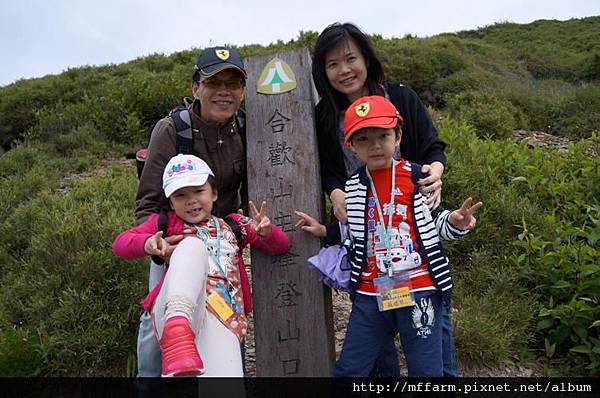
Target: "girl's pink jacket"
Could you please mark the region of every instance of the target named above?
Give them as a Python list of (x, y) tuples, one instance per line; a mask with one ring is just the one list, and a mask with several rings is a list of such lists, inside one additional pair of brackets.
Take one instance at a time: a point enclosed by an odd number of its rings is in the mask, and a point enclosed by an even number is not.
[[(246, 315), (252, 311), (252, 299), (250, 286), (242, 255), (242, 249), (248, 244), (261, 250), (268, 254), (277, 255), (283, 254), (289, 250), (290, 243), (287, 235), (277, 225), (271, 224), (271, 233), (265, 237), (259, 236), (247, 221), (246, 217), (236, 213), (232, 213), (228, 217), (234, 219), (242, 231), (243, 238), (242, 242), (238, 242), (238, 261), (240, 269), (240, 277), (244, 303), (244, 308)], [(124, 259), (134, 259), (148, 256), (144, 249), (145, 241), (158, 231), (158, 214), (152, 214), (145, 222), (138, 226), (127, 230), (118, 235), (112, 245), (113, 254)], [(167, 215), (167, 226), (168, 236), (183, 234), (184, 222), (171, 210)], [(164, 274), (162, 279), (141, 303), (145, 310), (149, 311), (160, 290), (164, 279)]]

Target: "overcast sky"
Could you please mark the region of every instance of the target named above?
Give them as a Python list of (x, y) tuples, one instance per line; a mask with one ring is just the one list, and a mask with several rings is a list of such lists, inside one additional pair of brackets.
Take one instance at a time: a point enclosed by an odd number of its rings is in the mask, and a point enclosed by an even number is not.
[(240, 45), (255, 43), (266, 45), (279, 39), (286, 41), (296, 37), (301, 30), (320, 31), (333, 21), (353, 22), (368, 33), (376, 33), (386, 37), (401, 37), (408, 33), (421, 37), (434, 35), (439, 33), (473, 29), (498, 22), (528, 23), (540, 19), (554, 19), (563, 20), (600, 15), (600, 0), (414, 0), (410, 1), (396, 0), (329, 1), (325, 0), (203, 0), (0, 0), (0, 87), (20, 79), (58, 73), (70, 67), (123, 62), (154, 53), (169, 54), (176, 51), (213, 45), (231, 44)]

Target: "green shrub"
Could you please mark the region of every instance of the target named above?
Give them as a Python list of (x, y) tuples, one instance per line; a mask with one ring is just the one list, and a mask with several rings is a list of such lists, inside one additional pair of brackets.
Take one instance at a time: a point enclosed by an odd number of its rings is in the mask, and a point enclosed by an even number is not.
[(476, 91), (484, 88), (489, 89), (494, 88), (498, 88), (503, 82), (497, 74), (480, 67), (474, 67), (459, 71), (443, 78), (438, 79), (435, 84), (434, 89), (439, 92), (442, 93), (446, 101), (451, 96), (467, 91)]
[(596, 111), (600, 108), (600, 87), (597, 85), (586, 84), (579, 86), (574, 86), (570, 92), (563, 96), (550, 108), (549, 123), (551, 127), (551, 131), (574, 138), (589, 138), (592, 132), (600, 127), (600, 112)]
[(448, 107), (452, 115), (466, 121), (476, 129), (478, 136), (501, 139), (511, 136), (512, 131), (518, 128), (527, 128), (527, 123), (526, 118), (522, 111), (513, 105), (507, 100), (489, 92), (473, 91), (468, 91), (456, 95), (450, 98), (448, 102)]
[(524, 216), (537, 215), (540, 210), (535, 203), (523, 202), (521, 195), (510, 182), (512, 169), (506, 166), (515, 162), (516, 169), (521, 164), (527, 164), (528, 149), (510, 141), (502, 142), (479, 140), (473, 128), (446, 117), (438, 126), (441, 136), (448, 144), (448, 168), (444, 174), (443, 207), (453, 209), (458, 208), (466, 197), (471, 196), (477, 201), (481, 200), (485, 206), (477, 213), (477, 227), (464, 239), (446, 244), (456, 285), (453, 299), (457, 353), (459, 357), (472, 363), (502, 363), (519, 356), (534, 338), (534, 320), (537, 309), (534, 296), (529, 296), (520, 279), (519, 270), (509, 260), (512, 253), (510, 242), (515, 239), (520, 231), (516, 226)]
[(586, 62), (583, 68), (584, 69), (583, 74), (585, 80), (592, 81), (600, 81), (600, 53), (595, 53), (589, 57), (589, 58)]
[(600, 239), (600, 207), (592, 209), (595, 215), (590, 217), (591, 224), (580, 227), (571, 227), (562, 222), (555, 222), (556, 228), (555, 236), (547, 236), (540, 232), (532, 232), (526, 228), (514, 245), (520, 248), (521, 254), (513, 260), (523, 267), (523, 276), (536, 289), (539, 296), (543, 298), (539, 314), (538, 328), (544, 336), (546, 356), (550, 359), (559, 355), (567, 356), (571, 365), (570, 372), (575, 375), (586, 373), (592, 375), (600, 375), (600, 336), (598, 330), (600, 314), (600, 259), (598, 239)]
[(0, 328), (0, 374), (4, 377), (31, 377), (43, 375), (45, 368), (45, 359), (42, 352), (38, 336), (26, 329), (14, 327), (10, 328)]
[(175, 65), (172, 59), (162, 54), (153, 54), (140, 58), (138, 58), (130, 63), (132, 67), (134, 67), (147, 70), (154, 73), (167, 72), (171, 71)]
[(109, 151), (109, 146), (99, 135), (93, 127), (88, 124), (68, 133), (56, 135), (53, 140), (54, 142), (55, 148), (58, 154), (68, 158), (79, 158), (80, 156), (91, 155), (99, 159)]
[(566, 57), (563, 51), (558, 51), (551, 52), (544, 50), (540, 50), (536, 48), (530, 48), (520, 54), (520, 59), (535, 79), (540, 79), (560, 78), (571, 81), (577, 81), (580, 76), (574, 76), (573, 70), (578, 67), (579, 61), (573, 57)]
[(89, 97), (85, 97), (81, 102), (73, 103), (67, 103), (60, 101), (53, 107), (45, 106), (37, 111), (35, 115), (35, 125), (28, 130), (26, 136), (27, 141), (32, 142), (46, 142), (54, 139), (56, 135), (69, 133), (91, 123), (90, 116), (90, 108), (86, 105), (92, 101)]
[(39, 193), (49, 189), (53, 189), (58, 187), (61, 174), (60, 171), (64, 163), (60, 158), (54, 159), (49, 158), (49, 153), (43, 153), (44, 145), (43, 147), (32, 149), (15, 149), (10, 151), (5, 155), (0, 158), (0, 199), (3, 205), (0, 209), (0, 223), (7, 219), (14, 209), (22, 205), (33, 198)]
[(500, 95), (508, 100), (525, 114), (529, 123), (529, 128), (536, 131), (541, 131), (550, 132), (552, 123), (551, 110), (560, 99), (571, 89), (572, 85), (561, 80), (550, 79), (546, 80), (516, 83), (497, 88)]
[(48, 193), (30, 201), (16, 212), (10, 223), (15, 230), (29, 232), (18, 237), (24, 242), (18, 261), (11, 261), (3, 272), (0, 311), (5, 317), (0, 324), (18, 325), (25, 331), (37, 331), (47, 374), (89, 375), (98, 373), (100, 369), (119, 375), (125, 375), (127, 359), (134, 349), (135, 331), (141, 310), (138, 303), (146, 288), (146, 261), (126, 264), (113, 256), (110, 248), (115, 235), (131, 223), (131, 211), (126, 204), (131, 202), (137, 182), (133, 169), (114, 168), (105, 177), (94, 177), (74, 184), (66, 194)]
[(539, 344), (549, 358), (562, 356), (568, 365), (562, 370), (575, 375), (597, 375), (600, 371), (600, 353), (598, 329), (594, 324), (600, 315), (600, 270), (599, 264), (600, 217), (599, 158), (589, 155), (600, 148), (600, 141), (593, 135), (590, 140), (571, 146), (566, 153), (548, 150), (534, 150), (534, 156), (500, 153), (492, 159), (504, 159), (506, 172), (512, 174), (513, 187), (522, 195), (521, 202), (538, 207), (538, 212), (525, 212), (517, 224), (520, 232), (510, 245), (517, 250), (508, 257), (515, 265), (520, 277), (539, 301), (537, 328)]
[(434, 89), (437, 79), (444, 78), (462, 70), (466, 67), (466, 60), (461, 54), (459, 41), (451, 35), (447, 35), (426, 39), (392, 39), (377, 43), (376, 47), (384, 65), (386, 76), (391, 79), (402, 82), (412, 87), (428, 103), (432, 105), (438, 105), (441, 97)]
[(597, 321), (600, 317), (600, 213), (599, 158), (589, 154), (598, 153), (600, 141), (595, 135), (572, 146), (565, 152), (551, 149), (530, 149), (526, 145), (513, 142), (478, 140), (472, 130), (448, 118), (438, 126), (442, 136), (449, 144), (449, 166), (444, 178), (444, 207), (455, 208), (467, 194), (484, 201), (484, 207), (477, 216), (477, 228), (465, 239), (447, 246), (457, 282), (455, 298), (456, 338), (458, 356), (482, 362), (490, 360), (500, 361), (520, 355), (526, 344), (545, 353), (549, 374), (596, 375), (600, 373), (600, 339)]

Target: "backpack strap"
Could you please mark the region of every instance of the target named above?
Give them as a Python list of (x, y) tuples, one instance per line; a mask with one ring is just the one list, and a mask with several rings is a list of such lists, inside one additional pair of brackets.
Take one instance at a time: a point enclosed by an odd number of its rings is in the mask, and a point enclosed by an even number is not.
[(176, 131), (176, 154), (182, 153), (183, 154), (191, 154), (193, 150), (193, 139), (191, 117), (188, 109), (182, 104), (173, 110), (170, 115), (174, 123)]
[[(237, 127), (238, 132), (241, 138), (243, 147), (245, 152), (247, 152), (246, 125), (246, 113), (242, 108), (238, 108), (234, 116)], [(248, 213), (248, 183), (247, 174), (245, 171), (242, 179), (240, 189), (239, 191), (241, 199), (241, 204), (242, 208), (247, 215)]]
[(234, 115), (236, 123), (238, 127), (238, 131), (242, 137), (242, 140), (245, 148), (246, 145), (246, 114), (244, 110), (240, 108), (239, 108)]
[(232, 218), (228, 216), (224, 218), (224, 220), (229, 226), (232, 230), (235, 236), (235, 237), (239, 247), (242, 241), (243, 237), (243, 235), (241, 229), (238, 223)]
[[(168, 221), (167, 210), (165, 209), (161, 209), (159, 216), (157, 220), (158, 231), (162, 231), (163, 233), (162, 237), (165, 238), (168, 236)], [(152, 260), (155, 264), (160, 265), (164, 264), (164, 260), (160, 257), (156, 256), (151, 256)]]

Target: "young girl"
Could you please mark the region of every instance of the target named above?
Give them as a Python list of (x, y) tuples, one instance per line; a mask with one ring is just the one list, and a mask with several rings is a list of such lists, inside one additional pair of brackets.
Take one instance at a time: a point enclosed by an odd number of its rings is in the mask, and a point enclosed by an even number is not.
[(213, 202), (217, 199), (213, 173), (204, 161), (192, 155), (179, 155), (172, 158), (166, 166), (163, 176), (163, 189), (172, 209), (167, 215), (168, 234), (186, 236), (176, 247), (169, 246), (158, 229), (158, 214), (153, 215), (141, 225), (123, 232), (113, 242), (113, 252), (121, 258), (129, 259), (155, 255), (168, 259), (169, 267), (161, 282), (141, 303), (151, 314), (162, 353), (162, 376), (204, 375), (209, 376), (243, 376), (240, 346), (246, 335), (247, 325), (240, 274), (241, 254), (240, 247), (248, 243), (270, 254), (284, 254), (289, 248), (288, 236), (271, 223), (266, 214), (266, 203), (262, 204), (259, 212), (250, 201), (250, 219), (239, 214), (231, 215), (241, 230), (243, 242), (237, 242), (234, 233), (225, 221), (212, 215)]
[[(350, 105), (344, 117), (345, 142), (365, 165), (350, 176), (345, 186), (345, 196), (351, 245), (348, 257), (351, 267), (350, 286), (354, 292), (352, 309), (341, 354), (334, 371), (334, 376), (365, 377), (369, 375), (375, 361), (392, 338), (399, 333), (407, 363), (409, 376), (443, 377), (443, 297), (449, 295), (453, 286), (448, 263), (440, 239), (458, 239), (475, 227), (476, 220), (473, 214), (482, 206), (481, 202), (474, 205), (469, 197), (459, 209), (452, 212), (439, 208), (431, 212), (419, 190), (418, 181), (421, 177), (421, 166), (403, 160), (395, 161), (393, 156), (401, 140), (400, 125), (403, 121), (393, 104), (382, 96), (360, 97)], [(304, 213), (296, 212), (300, 219), (297, 225), (316, 236), (325, 237), (328, 243), (340, 243), (341, 235), (338, 224), (323, 225)]]

